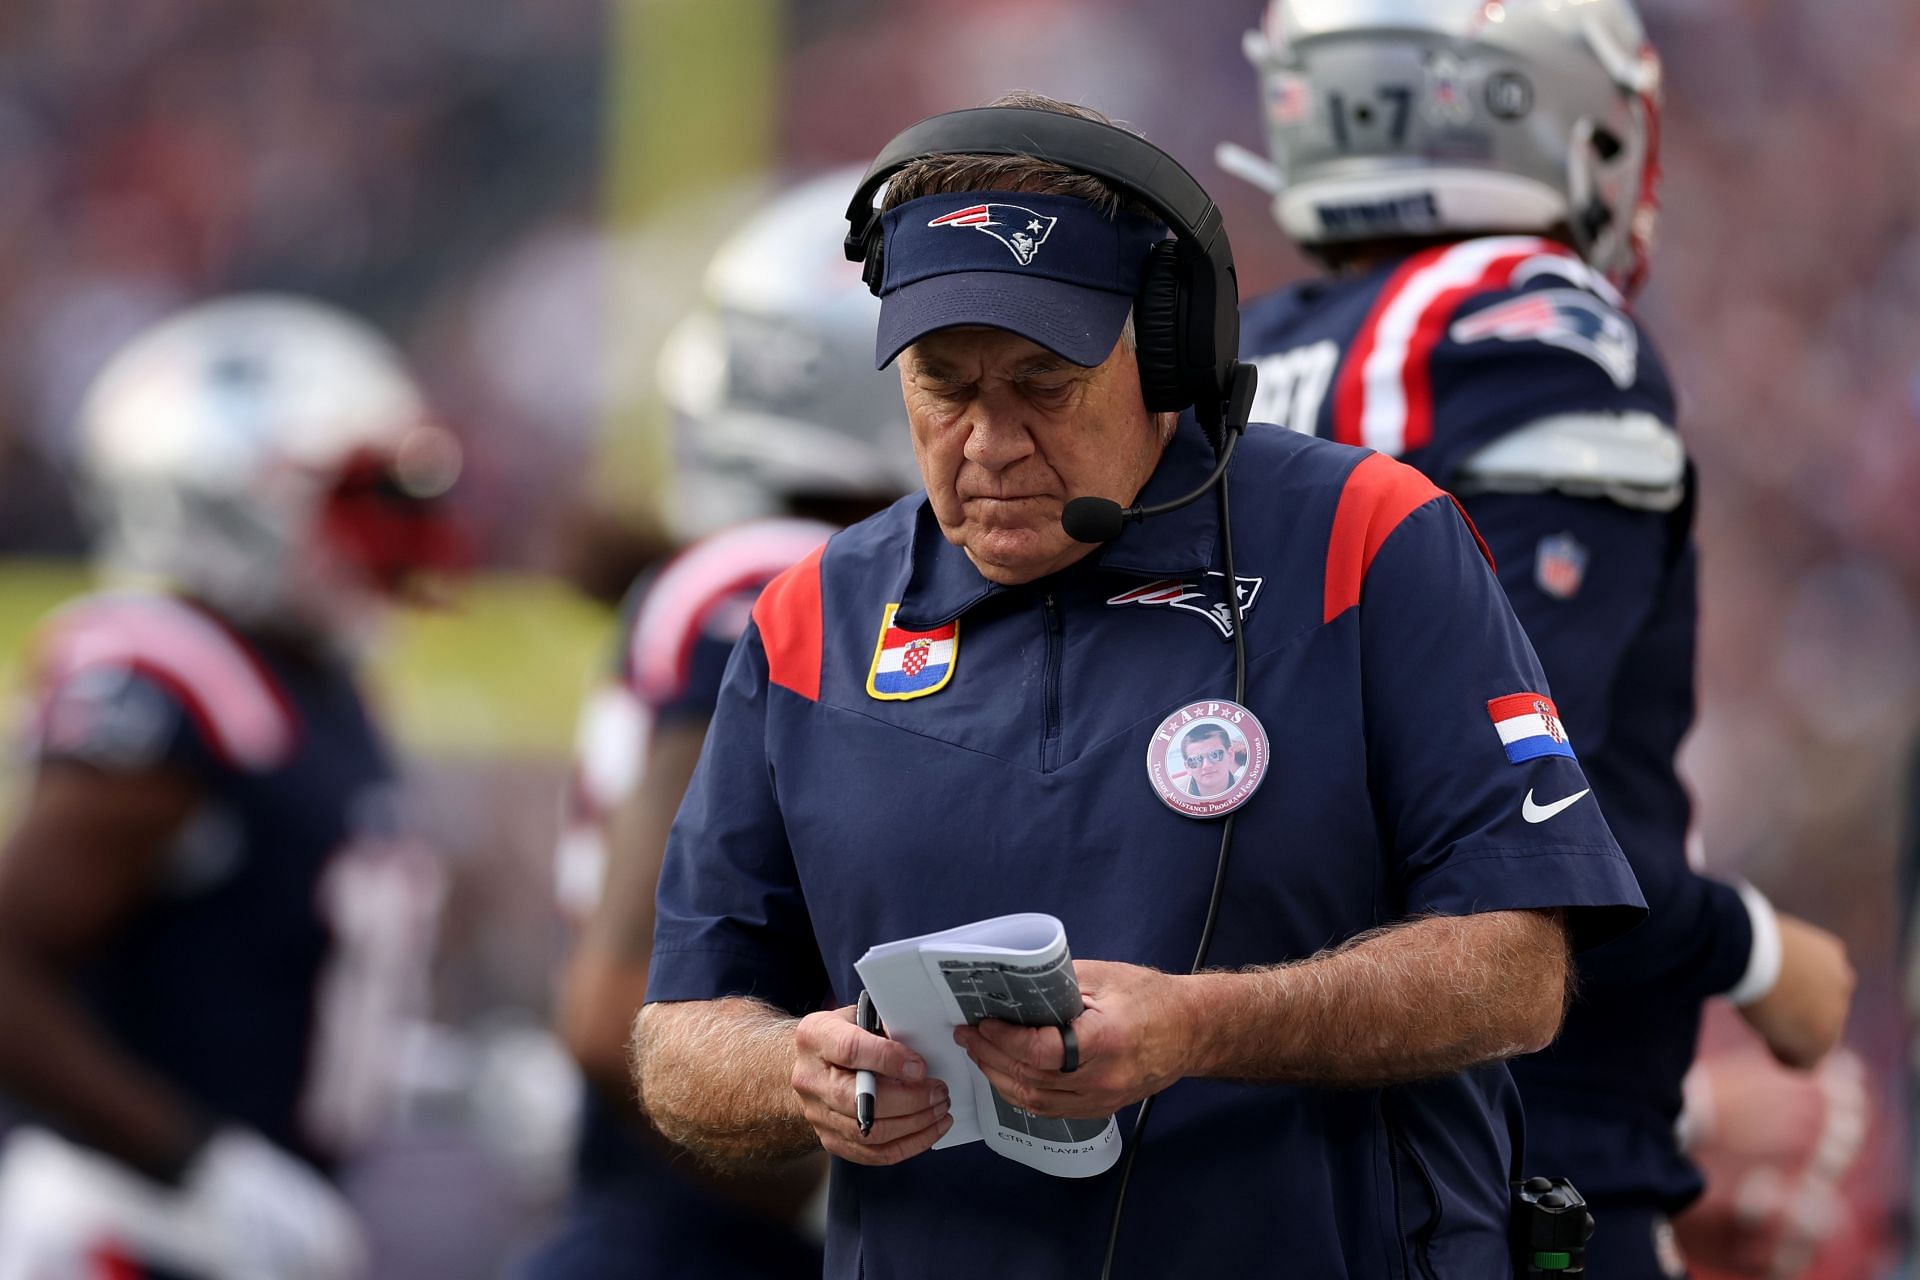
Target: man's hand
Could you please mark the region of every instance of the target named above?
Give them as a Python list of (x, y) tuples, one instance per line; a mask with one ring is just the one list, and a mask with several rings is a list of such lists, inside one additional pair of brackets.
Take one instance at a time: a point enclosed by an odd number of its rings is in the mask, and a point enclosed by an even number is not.
[(1025, 1026), (989, 1019), (974, 1027), (957, 1027), (953, 1035), (1003, 1098), (1036, 1115), (1081, 1119), (1099, 1119), (1160, 1091), (1188, 1073), (1188, 1056), (1192, 1046), (1178, 976), (1120, 962), (1075, 961), (1085, 1009), (1074, 1025), (1081, 1063), (1075, 1073), (1063, 1073), (1064, 1042), (1059, 1028)]
[[(926, 1062), (903, 1045), (858, 1029), (853, 1006), (808, 1015), (795, 1029), (792, 1085), (805, 1118), (829, 1153), (863, 1165), (893, 1165), (926, 1151), (953, 1126), (945, 1083), (927, 1078)], [(869, 1135), (862, 1136), (855, 1118), (855, 1073), (861, 1069), (875, 1073), (877, 1086), (873, 1126)]]
[(1790, 1067), (1809, 1070), (1840, 1041), (1856, 979), (1843, 942), (1832, 933), (1785, 913), (1777, 914), (1782, 952), (1780, 974), (1771, 992), (1739, 1010), (1742, 1015), (1761, 1036), (1777, 1060)]

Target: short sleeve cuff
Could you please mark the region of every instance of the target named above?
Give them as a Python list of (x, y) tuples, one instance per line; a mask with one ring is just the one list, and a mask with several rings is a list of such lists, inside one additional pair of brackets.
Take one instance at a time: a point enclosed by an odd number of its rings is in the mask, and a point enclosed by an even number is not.
[(1782, 946), (1777, 916), (1769, 901), (1754, 887), (1742, 881), (1736, 887), (1751, 926), (1752, 939), (1745, 970), (1735, 985), (1727, 990), (1727, 998), (1736, 1006), (1746, 1006), (1761, 1000), (1771, 992), (1778, 981), (1782, 964)]
[(1694, 922), (1688, 933), (1697, 939), (1698, 977), (1691, 987), (1704, 995), (1720, 995), (1738, 985), (1750, 967), (1755, 933), (1752, 915), (1738, 884), (1702, 874), (1692, 881), (1700, 890), (1697, 903), (1688, 907)]
[(1519, 849), (1458, 852), (1416, 880), (1409, 888), (1406, 905), (1410, 914), (1464, 915), (1507, 910), (1564, 910), (1574, 950), (1583, 950), (1618, 937), (1640, 923), (1647, 914), (1645, 902), (1627, 860), (1612, 848), (1577, 846), (1537, 846)]
[(732, 951), (710, 950), (655, 950), (650, 963), (646, 1003), (706, 1000), (741, 997), (762, 1001), (797, 1017), (815, 1008), (819, 993), (799, 990), (794, 983), (781, 981), (769, 974), (766, 958)]

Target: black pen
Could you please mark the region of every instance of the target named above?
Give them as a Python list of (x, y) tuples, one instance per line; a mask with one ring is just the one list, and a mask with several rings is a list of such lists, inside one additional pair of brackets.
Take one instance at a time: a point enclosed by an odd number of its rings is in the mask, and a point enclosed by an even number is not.
[[(877, 1087), (874, 1072), (859, 1069), (856, 1073), (855, 1088), (856, 1120), (862, 1137), (869, 1136), (873, 1126)], [(863, 988), (858, 997), (855, 1021), (861, 1030), (874, 1034), (884, 1034), (869, 993)]]

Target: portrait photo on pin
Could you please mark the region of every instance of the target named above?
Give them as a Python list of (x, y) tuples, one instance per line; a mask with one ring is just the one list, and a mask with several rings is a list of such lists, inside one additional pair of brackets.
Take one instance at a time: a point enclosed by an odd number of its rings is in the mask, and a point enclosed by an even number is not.
[(1184, 704), (1161, 720), (1149, 741), (1146, 764), (1150, 786), (1166, 805), (1186, 817), (1218, 818), (1245, 803), (1264, 780), (1270, 763), (1270, 745), (1262, 725), (1247, 708), (1225, 699), (1206, 699)]

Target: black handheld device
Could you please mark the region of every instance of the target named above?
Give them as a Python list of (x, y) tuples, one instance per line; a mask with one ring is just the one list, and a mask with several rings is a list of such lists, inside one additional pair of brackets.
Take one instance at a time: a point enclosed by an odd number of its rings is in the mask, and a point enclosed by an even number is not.
[(1539, 1280), (1544, 1277), (1572, 1277), (1585, 1275), (1586, 1245), (1595, 1228), (1595, 1221), (1582, 1196), (1567, 1178), (1536, 1177), (1513, 1183), (1512, 1243), (1516, 1276), (1521, 1280)]

